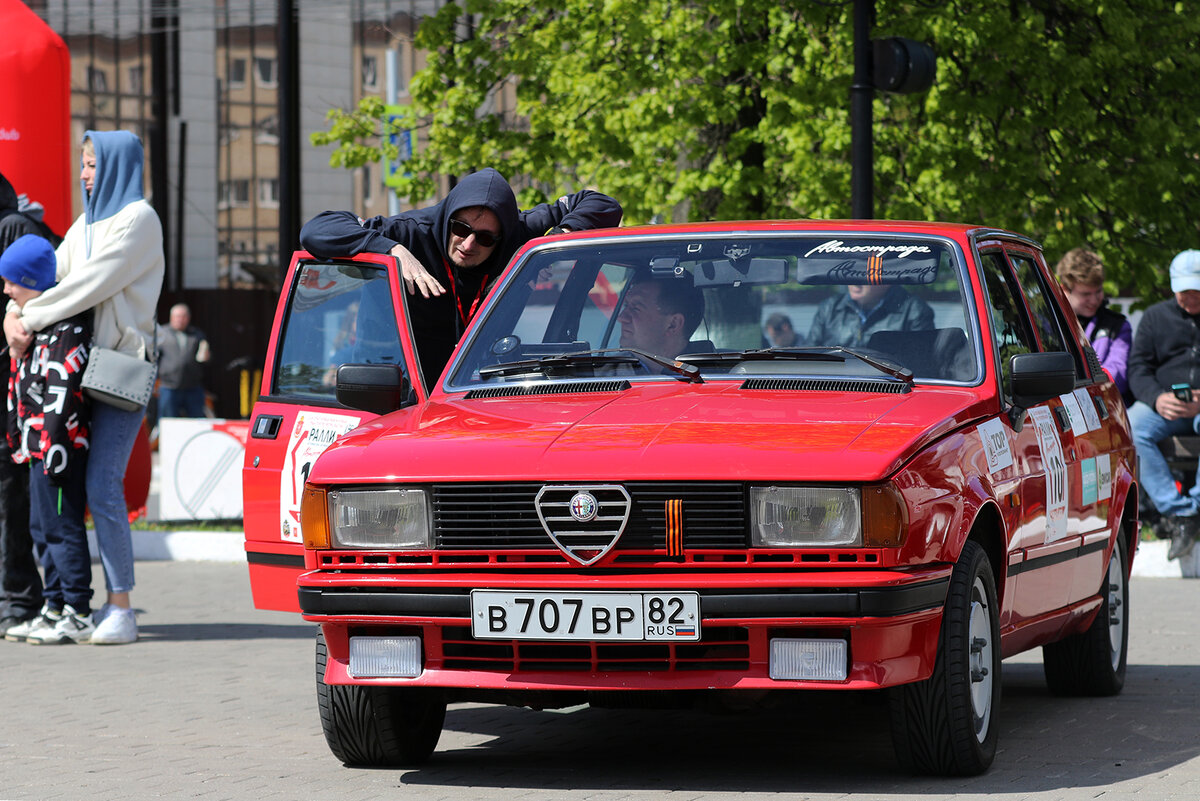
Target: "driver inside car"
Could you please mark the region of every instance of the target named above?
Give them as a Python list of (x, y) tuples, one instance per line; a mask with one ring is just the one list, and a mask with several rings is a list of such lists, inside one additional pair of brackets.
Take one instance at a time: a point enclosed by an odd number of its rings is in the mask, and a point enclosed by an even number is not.
[(672, 359), (686, 350), (691, 337), (704, 315), (703, 291), (695, 287), (690, 274), (658, 276), (647, 273), (638, 273), (625, 293), (623, 305), (617, 319), (621, 326), (619, 345), (623, 348), (631, 348)]
[(911, 295), (899, 285), (848, 285), (845, 291), (823, 301), (816, 311), (807, 343), (816, 346), (840, 346), (852, 348), (864, 345), (873, 333), (886, 330), (897, 331), (921, 331), (934, 329), (934, 311), (926, 302)]

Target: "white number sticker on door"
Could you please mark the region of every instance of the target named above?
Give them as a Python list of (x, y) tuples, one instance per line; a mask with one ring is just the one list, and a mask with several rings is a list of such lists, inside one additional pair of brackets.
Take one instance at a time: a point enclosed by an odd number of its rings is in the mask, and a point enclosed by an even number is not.
[(299, 511), (304, 485), (316, 459), (337, 437), (358, 426), (362, 418), (336, 414), (307, 412), (299, 412), (289, 438), (280, 480), (280, 536), (283, 541), (302, 542)]
[(1049, 408), (1040, 406), (1028, 410), (1034, 424), (1044, 467), (1046, 486), (1046, 543), (1053, 542), (1067, 536), (1067, 511), (1069, 492), (1066, 465), (1060, 438), (1053, 414)]

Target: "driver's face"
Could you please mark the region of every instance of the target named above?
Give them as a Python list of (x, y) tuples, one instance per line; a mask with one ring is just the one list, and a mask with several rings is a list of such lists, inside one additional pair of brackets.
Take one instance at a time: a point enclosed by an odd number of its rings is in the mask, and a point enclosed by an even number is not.
[(864, 309), (870, 309), (880, 301), (887, 292), (888, 287), (879, 285), (851, 285), (847, 287), (849, 296), (851, 300)]
[(622, 309), (617, 319), (621, 325), (620, 346), (640, 349), (651, 353), (673, 357), (678, 354), (665, 352), (670, 338), (669, 333), (678, 322), (672, 319), (681, 316), (677, 314), (667, 314), (661, 311), (658, 304), (659, 285), (651, 282), (635, 284), (627, 291)]

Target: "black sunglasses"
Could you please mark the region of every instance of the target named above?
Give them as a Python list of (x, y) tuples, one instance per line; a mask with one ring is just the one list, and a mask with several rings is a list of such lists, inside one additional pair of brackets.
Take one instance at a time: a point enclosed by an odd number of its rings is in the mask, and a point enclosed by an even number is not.
[(464, 239), (474, 235), (477, 243), (484, 247), (491, 247), (497, 244), (501, 238), (499, 234), (484, 230), (476, 230), (464, 221), (452, 218), (450, 221), (450, 230), (452, 234)]

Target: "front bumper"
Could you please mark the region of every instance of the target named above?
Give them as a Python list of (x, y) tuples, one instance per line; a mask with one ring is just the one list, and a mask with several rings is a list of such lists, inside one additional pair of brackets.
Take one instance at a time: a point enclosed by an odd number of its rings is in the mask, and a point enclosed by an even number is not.
[[(932, 671), (951, 567), (936, 566), (916, 571), (891, 570), (699, 575), (695, 573), (643, 575), (481, 574), (443, 573), (401, 576), (364, 571), (313, 571), (300, 576), (299, 601), (305, 619), (322, 624), (328, 650), (327, 684), (377, 684), (506, 690), (874, 689), (926, 679)], [(477, 640), (471, 636), (470, 591), (477, 588), (525, 590), (692, 590), (700, 594), (701, 636), (700, 642), (584, 642)], [(850, 660), (845, 682), (781, 681), (769, 677), (769, 651), (772, 638), (845, 639)], [(423, 648), (423, 672), (413, 679), (354, 679), (347, 673), (350, 636), (418, 635)]]

